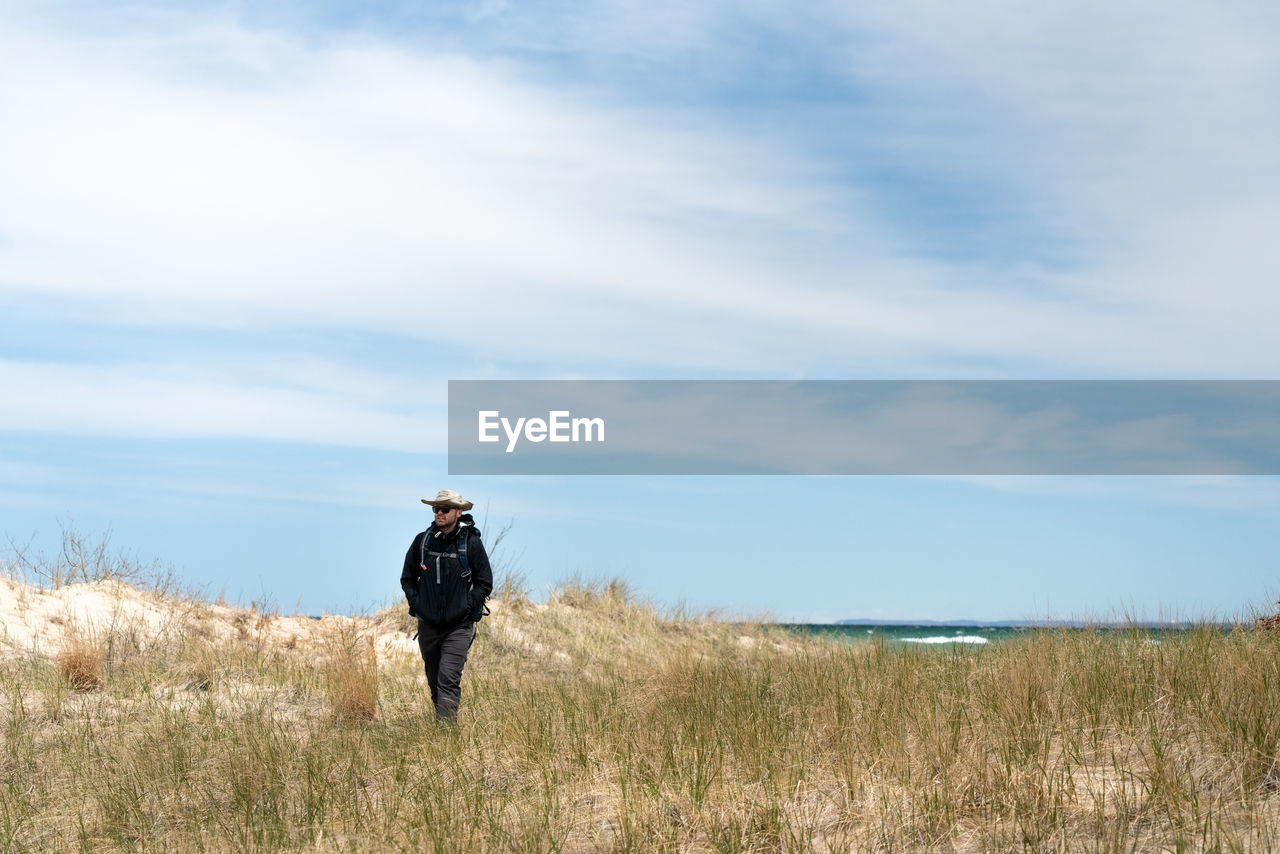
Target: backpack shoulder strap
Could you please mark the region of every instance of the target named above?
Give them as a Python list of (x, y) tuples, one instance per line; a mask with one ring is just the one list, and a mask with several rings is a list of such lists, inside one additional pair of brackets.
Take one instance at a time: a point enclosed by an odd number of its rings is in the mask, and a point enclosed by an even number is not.
[(467, 544), (474, 530), (469, 526), (460, 530), (458, 538), (457, 555), (462, 567), (463, 580), (469, 583), (471, 578), (471, 573), (467, 555)]
[(422, 533), (420, 543), (420, 564), (421, 570), (425, 571), (426, 567), (426, 557), (427, 545), (434, 525)]

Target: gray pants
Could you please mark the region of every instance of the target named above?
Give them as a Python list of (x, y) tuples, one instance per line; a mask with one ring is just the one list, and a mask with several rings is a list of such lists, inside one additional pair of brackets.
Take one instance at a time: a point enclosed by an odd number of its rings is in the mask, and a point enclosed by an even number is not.
[(418, 622), (418, 641), (431, 696), (438, 720), (455, 720), (460, 699), (460, 686), (462, 673), (470, 647), (476, 635), (475, 623), (468, 620), (449, 628), (436, 628), (422, 621)]

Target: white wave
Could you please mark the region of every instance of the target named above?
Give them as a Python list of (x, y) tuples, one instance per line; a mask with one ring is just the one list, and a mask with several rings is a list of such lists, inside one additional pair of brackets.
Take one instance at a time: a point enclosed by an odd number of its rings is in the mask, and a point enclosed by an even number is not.
[(902, 638), (900, 642), (909, 643), (938, 644), (953, 643), (976, 644), (986, 644), (989, 642), (987, 638), (969, 635), (958, 635), (956, 636), (934, 636), (919, 638)]

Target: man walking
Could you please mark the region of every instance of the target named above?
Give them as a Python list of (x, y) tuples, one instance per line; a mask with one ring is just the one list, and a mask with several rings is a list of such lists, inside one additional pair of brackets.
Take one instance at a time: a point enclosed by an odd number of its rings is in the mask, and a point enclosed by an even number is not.
[(488, 596), (493, 588), (492, 570), (472, 515), (463, 513), (474, 505), (452, 490), (441, 490), (434, 500), (421, 499), (434, 509), (434, 521), (427, 530), (417, 535), (407, 552), (401, 577), (401, 584), (408, 602), (410, 615), (418, 619), (418, 641), (437, 719), (443, 721), (456, 720), (462, 671)]

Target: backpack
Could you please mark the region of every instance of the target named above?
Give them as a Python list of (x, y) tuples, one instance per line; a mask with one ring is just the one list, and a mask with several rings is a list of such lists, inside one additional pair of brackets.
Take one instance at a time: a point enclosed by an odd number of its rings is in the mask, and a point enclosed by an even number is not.
[[(474, 523), (465, 524), (463, 531), (459, 531), (456, 556), (461, 564), (463, 581), (470, 585), (471, 577), (471, 572), (467, 554), (468, 543), (471, 536), (479, 537), (481, 533), (475, 528)], [(426, 565), (427, 543), (430, 538), (430, 532), (434, 526), (423, 533), (420, 549), (420, 568), (423, 573), (427, 571)], [(474, 615), (474, 621), (478, 621), (491, 613), (486, 603), (482, 603), (480, 612)]]
[[(457, 556), (462, 566), (462, 574), (463, 580), (470, 584), (471, 574), (469, 563), (467, 557), (467, 545), (471, 535), (480, 536), (472, 524), (463, 525), (460, 521), (459, 525), (465, 529), (459, 532), (457, 550)], [(427, 544), (434, 525), (423, 533), (420, 548), (420, 565), (421, 571), (426, 572), (426, 562)]]

